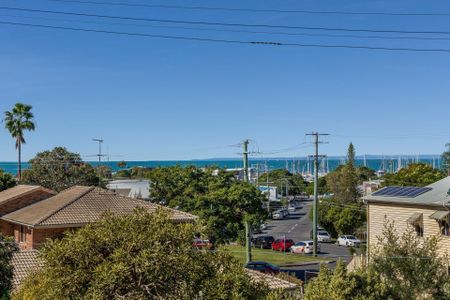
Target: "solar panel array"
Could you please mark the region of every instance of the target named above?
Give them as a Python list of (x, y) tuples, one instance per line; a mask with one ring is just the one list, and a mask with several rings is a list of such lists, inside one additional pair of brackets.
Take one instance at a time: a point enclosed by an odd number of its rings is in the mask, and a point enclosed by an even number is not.
[(373, 193), (372, 195), (376, 196), (397, 197), (412, 197), (412, 198), (420, 195), (431, 190), (433, 188), (427, 187), (407, 187), (393, 186), (389, 186), (391, 187), (386, 187)]

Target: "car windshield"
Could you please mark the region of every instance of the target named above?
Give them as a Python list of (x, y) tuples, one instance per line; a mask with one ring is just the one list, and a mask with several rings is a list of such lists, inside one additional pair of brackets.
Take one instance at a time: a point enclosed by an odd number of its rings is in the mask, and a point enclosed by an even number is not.
[(302, 242), (297, 242), (299, 243), (295, 244), (295, 246), (303, 246), (306, 244)]
[(267, 241), (272, 241), (275, 239), (273, 237), (267, 236), (268, 237), (263, 237), (260, 239)]
[(319, 230), (318, 235), (328, 235), (328, 233), (324, 231), (320, 231)]
[(354, 236), (347, 236), (348, 239), (356, 240), (358, 239)]
[(309, 246), (313, 246), (313, 242), (308, 242), (307, 245)]

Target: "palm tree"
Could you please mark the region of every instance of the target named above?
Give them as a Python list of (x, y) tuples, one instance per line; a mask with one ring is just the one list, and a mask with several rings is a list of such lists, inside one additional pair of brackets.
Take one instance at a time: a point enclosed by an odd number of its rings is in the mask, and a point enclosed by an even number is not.
[(5, 124), (5, 128), (9, 131), (11, 135), (16, 141), (15, 147), (18, 151), (18, 179), (21, 180), (21, 146), (26, 143), (24, 136), (24, 131), (35, 131), (35, 126), (33, 118), (33, 113), (31, 112), (32, 106), (21, 103), (16, 103), (11, 111), (6, 111), (4, 120)]

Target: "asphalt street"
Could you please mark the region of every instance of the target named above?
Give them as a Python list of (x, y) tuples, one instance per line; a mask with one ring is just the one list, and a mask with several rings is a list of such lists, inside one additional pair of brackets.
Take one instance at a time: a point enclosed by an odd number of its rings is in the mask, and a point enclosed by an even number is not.
[[(291, 239), (295, 242), (310, 240), (310, 232), (312, 228), (312, 223), (309, 218), (309, 212), (312, 207), (312, 201), (302, 201), (300, 209), (297, 209), (295, 213), (292, 213), (283, 220), (271, 220), (268, 224), (268, 228), (263, 233), (254, 236), (265, 235), (272, 235), (275, 239), (285, 237)], [(320, 243), (321, 252), (318, 255), (319, 257), (328, 258), (334, 261), (340, 258), (345, 261), (348, 261), (350, 257), (350, 252), (348, 247), (340, 247), (333, 243)], [(288, 267), (290, 268), (283, 267), (283, 269), (288, 269), (294, 271), (302, 271), (304, 277), (304, 271), (312, 272), (313, 273), (319, 271), (320, 265), (318, 264), (307, 264), (303, 266)], [(327, 265), (332, 269), (335, 265), (335, 261)]]

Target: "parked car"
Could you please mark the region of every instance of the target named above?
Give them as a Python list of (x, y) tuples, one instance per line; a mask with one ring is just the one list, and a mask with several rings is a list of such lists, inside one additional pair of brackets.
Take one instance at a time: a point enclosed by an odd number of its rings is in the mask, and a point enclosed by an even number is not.
[(279, 267), (263, 261), (254, 261), (247, 263), (245, 266), (245, 268), (258, 271), (265, 273), (276, 274), (280, 272), (280, 268)]
[(192, 245), (196, 248), (199, 249), (205, 249), (209, 250), (213, 249), (213, 244), (208, 240), (199, 238), (195, 238)]
[(268, 227), (267, 223), (262, 223), (260, 226), (260, 228), (262, 231), (267, 229)]
[(289, 205), (288, 208), (288, 212), (291, 213), (295, 212), (296, 211), (296, 207), (293, 205)]
[(286, 239), (282, 238), (280, 239), (276, 239), (272, 244), (272, 250), (279, 251), (287, 251), (295, 244), (293, 240), (291, 239)]
[[(313, 241), (302, 241), (297, 243), (290, 248), (292, 253), (299, 253), (308, 254), (313, 253), (314, 249), (313, 248)], [(317, 247), (317, 251), (320, 252), (320, 246), (318, 243)]]
[(252, 234), (261, 234), (262, 232), (261, 228), (259, 227), (261, 226), (253, 226), (252, 229)]
[(319, 230), (317, 233), (317, 238), (318, 242), (322, 242), (327, 243), (331, 242), (331, 236), (327, 231), (323, 230)]
[(274, 241), (274, 240), (273, 236), (260, 236), (252, 239), (252, 243), (253, 247), (264, 249), (270, 249), (272, 248), (272, 244)]
[(337, 240), (337, 244), (340, 246), (354, 247), (358, 247), (361, 245), (361, 241), (357, 238), (355, 236), (349, 235), (341, 235)]
[(275, 220), (280, 220), (284, 219), (284, 214), (283, 216), (282, 212), (278, 211), (276, 211), (272, 213), (272, 219)]

